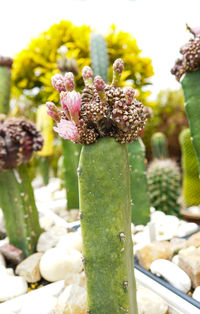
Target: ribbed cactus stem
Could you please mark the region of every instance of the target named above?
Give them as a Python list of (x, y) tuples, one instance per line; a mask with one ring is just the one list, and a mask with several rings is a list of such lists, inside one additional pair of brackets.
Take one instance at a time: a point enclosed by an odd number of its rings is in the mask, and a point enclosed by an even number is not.
[(150, 202), (148, 194), (148, 188), (146, 172), (145, 153), (145, 147), (140, 137), (139, 139), (127, 144), (128, 150), (129, 159), (130, 167), (131, 187), (132, 209), (132, 222), (137, 225), (142, 224), (146, 225), (149, 220), (150, 210)]
[(0, 64), (0, 113), (8, 114), (9, 110), (10, 88), (11, 88), (11, 71), (10, 67), (5, 66)]
[(78, 180), (77, 171), (80, 153), (81, 147), (81, 145), (72, 143), (72, 142), (66, 140), (62, 140), (63, 150), (63, 155), (64, 157), (63, 161), (64, 173), (64, 177), (67, 194), (67, 208), (68, 210), (73, 209), (78, 209), (79, 207), (79, 201), (78, 184)]
[(167, 150), (167, 139), (164, 133), (160, 132), (155, 132), (157, 133), (154, 133), (151, 139), (151, 143), (153, 155), (154, 158), (160, 159), (164, 159), (168, 157)]
[(200, 172), (200, 118), (199, 120), (200, 114), (200, 71), (195, 71), (197, 72), (187, 72), (181, 83), (183, 88), (185, 100), (185, 107), (189, 123), (191, 134), (192, 143), (197, 156), (198, 161), (199, 165), (199, 174)]
[(184, 199), (186, 206), (192, 206), (199, 205), (200, 203), (200, 181), (198, 169), (198, 160), (191, 141), (190, 129), (186, 129), (181, 132), (179, 139), (181, 147), (182, 157), (183, 182), (183, 193)]
[(84, 264), (86, 275), (88, 309), (88, 313), (97, 314), (113, 313), (118, 314), (128, 313), (131, 314), (137, 314), (136, 295), (136, 288), (134, 274), (133, 245), (131, 235), (131, 209), (128, 154), (126, 145), (117, 143), (114, 138), (108, 138), (99, 139), (97, 143), (83, 146), (81, 153), (78, 171), (79, 177), (79, 187), (81, 218), (81, 225), (83, 241), (83, 248)]
[(27, 165), (23, 164), (15, 169), (10, 169), (0, 172), (0, 205), (3, 211), (6, 225), (6, 229), (9, 240), (11, 244), (22, 250), (25, 256), (29, 256), (35, 251), (38, 238), (41, 232), (38, 215), (37, 209), (35, 203), (33, 191), (29, 177)]
[(100, 75), (106, 83), (108, 80), (108, 71), (109, 61), (108, 56), (107, 45), (105, 40), (101, 34), (96, 33), (92, 33), (91, 37), (90, 46), (90, 51), (91, 57), (92, 67), (94, 74), (94, 76)]

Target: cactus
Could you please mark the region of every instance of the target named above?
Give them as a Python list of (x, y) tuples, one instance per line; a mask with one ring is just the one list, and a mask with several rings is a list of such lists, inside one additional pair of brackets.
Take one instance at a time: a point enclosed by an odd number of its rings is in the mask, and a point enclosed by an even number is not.
[(164, 133), (160, 132), (155, 132), (157, 133), (154, 133), (151, 139), (151, 142), (152, 150), (154, 158), (160, 159), (164, 159), (168, 157), (167, 150), (167, 139)]
[(79, 160), (81, 145), (75, 144), (69, 141), (66, 141), (62, 140), (63, 148), (63, 165), (62, 165), (64, 172), (64, 180), (67, 193), (67, 208), (68, 210), (73, 209), (78, 209), (79, 207), (79, 201), (78, 184), (78, 180), (77, 171)]
[(38, 214), (35, 203), (34, 196), (29, 176), (27, 165), (23, 164), (31, 158), (33, 151), (39, 151), (42, 147), (42, 138), (40, 134), (32, 123), (22, 118), (21, 119), (14, 118), (6, 120), (0, 124), (0, 183), (1, 187), (0, 192), (0, 205), (3, 211), (6, 225), (7, 234), (11, 243), (22, 250), (25, 256), (32, 254), (35, 251), (37, 240), (41, 232), (39, 224)]
[(49, 181), (50, 161), (50, 157), (53, 153), (53, 141), (54, 137), (53, 130), (53, 120), (47, 114), (47, 112), (46, 105), (41, 105), (37, 108), (36, 117), (36, 124), (37, 128), (41, 133), (43, 137), (44, 141), (43, 147), (41, 151), (38, 152), (38, 159), (40, 171), (41, 176), (42, 174), (43, 182), (46, 186), (47, 185)]
[(142, 224), (146, 225), (149, 220), (150, 210), (150, 202), (148, 194), (148, 189), (146, 172), (145, 155), (145, 147), (140, 137), (139, 139), (135, 140), (132, 144), (129, 143), (127, 144), (128, 150), (130, 169), (131, 192), (132, 204), (132, 222), (137, 225)]
[(155, 160), (149, 165), (147, 173), (148, 186), (148, 190), (150, 199), (151, 206), (153, 206), (156, 210), (160, 210), (168, 214), (174, 214), (179, 215), (179, 209), (178, 198), (180, 194), (180, 173), (178, 168), (175, 162), (169, 159), (165, 159), (163, 160)]
[(10, 88), (11, 88), (11, 75), (12, 59), (10, 58), (4, 57), (0, 57), (0, 113), (7, 114), (8, 114), (9, 110)]
[(190, 206), (199, 205), (200, 203), (200, 182), (198, 170), (198, 161), (191, 141), (190, 129), (186, 129), (181, 132), (179, 139), (181, 147), (182, 153), (182, 159), (183, 181), (183, 193), (184, 199), (186, 206)]
[(192, 143), (197, 156), (198, 161), (199, 165), (199, 173), (200, 171), (200, 125), (199, 121), (200, 113), (200, 35), (199, 28), (193, 29), (187, 27), (194, 36), (194, 38), (190, 39), (188, 43), (182, 47), (180, 51), (182, 55), (182, 59), (178, 59), (175, 64), (175, 65), (171, 71), (176, 77), (178, 81), (181, 80), (182, 87), (184, 92), (186, 113), (188, 118), (191, 134)]
[(122, 59), (114, 61), (113, 70), (113, 80), (111, 85), (106, 84), (100, 76), (96, 76), (93, 83), (93, 73), (91, 67), (84, 67), (82, 71), (85, 87), (81, 95), (73, 90), (72, 78), (69, 74), (63, 78), (55, 76), (52, 81), (55, 88), (59, 91), (63, 112), (52, 103), (47, 103), (48, 113), (58, 123), (54, 130), (65, 140), (70, 140), (75, 143), (83, 144), (78, 170), (79, 178), (80, 213), (83, 243), (84, 267), (85, 265), (88, 306), (88, 313), (100, 314), (107, 313), (125, 313), (136, 314), (137, 310), (133, 260), (133, 253), (131, 231), (130, 173), (126, 143), (132, 143), (142, 133), (146, 120), (146, 114), (143, 106), (135, 97), (135, 92), (131, 87), (124, 90), (118, 87), (120, 78), (124, 65)]
[(90, 50), (92, 67), (94, 74), (94, 76), (100, 75), (106, 83), (108, 80), (108, 74), (109, 60), (107, 48), (107, 44), (105, 40), (101, 34), (96, 33), (92, 33), (91, 35), (90, 46)]

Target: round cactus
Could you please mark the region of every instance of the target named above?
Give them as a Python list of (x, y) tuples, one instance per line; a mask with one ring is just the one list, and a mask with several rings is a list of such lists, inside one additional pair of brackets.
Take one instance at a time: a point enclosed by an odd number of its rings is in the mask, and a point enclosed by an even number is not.
[(151, 204), (156, 210), (160, 210), (168, 214), (179, 214), (179, 209), (178, 198), (180, 194), (180, 172), (178, 167), (175, 162), (169, 159), (163, 160), (156, 160), (152, 162), (149, 166), (147, 174), (148, 182), (148, 190)]

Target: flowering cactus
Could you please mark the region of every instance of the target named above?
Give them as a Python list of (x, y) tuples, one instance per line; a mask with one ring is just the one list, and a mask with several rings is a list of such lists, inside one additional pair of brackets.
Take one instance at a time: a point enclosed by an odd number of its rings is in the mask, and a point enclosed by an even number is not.
[(69, 75), (62, 76), (62, 83), (57, 83), (55, 76), (52, 81), (55, 87), (65, 86), (65, 90), (60, 90), (61, 109), (57, 108), (53, 103), (47, 104), (49, 114), (56, 121), (57, 125), (54, 129), (65, 139), (69, 139), (74, 143), (83, 144), (78, 170), (82, 236), (83, 236), (83, 251), (87, 285), (88, 305), (88, 313), (137, 313), (136, 294), (134, 274), (132, 241), (130, 228), (131, 220), (130, 175), (129, 171), (128, 152), (125, 143), (131, 142), (139, 136), (144, 127), (146, 120), (146, 114), (143, 106), (135, 97), (133, 88), (127, 92), (118, 87), (120, 78), (124, 65), (122, 59), (114, 61), (113, 70), (113, 80), (111, 85), (106, 84), (100, 76), (93, 77), (93, 73), (90, 67), (84, 67), (82, 73), (85, 87), (81, 95), (73, 90), (69, 90)]
[(2, 113), (7, 114), (9, 111), (9, 100), (10, 96), (11, 78), (11, 69), (13, 61), (12, 59), (8, 57), (4, 57), (0, 56), (0, 113)]
[(35, 203), (34, 196), (28, 172), (28, 169), (25, 164), (31, 157), (34, 151), (42, 150), (43, 140), (40, 133), (36, 129), (33, 123), (23, 118), (11, 118), (1, 122), (0, 127), (0, 183), (1, 187), (0, 192), (0, 205), (3, 211), (6, 225), (7, 234), (11, 243), (17, 247), (23, 250), (25, 257), (34, 252), (40, 232), (41, 232), (39, 224), (38, 215)]
[(192, 143), (198, 159), (199, 167), (199, 173), (200, 171), (200, 125), (199, 121), (200, 113), (200, 35), (199, 28), (192, 29), (187, 26), (191, 33), (193, 34), (194, 38), (190, 39), (188, 43), (181, 48), (180, 51), (182, 55), (182, 59), (178, 59), (175, 64), (171, 71), (176, 77), (177, 80), (181, 82), (183, 89), (186, 103), (185, 107), (189, 123), (191, 133)]

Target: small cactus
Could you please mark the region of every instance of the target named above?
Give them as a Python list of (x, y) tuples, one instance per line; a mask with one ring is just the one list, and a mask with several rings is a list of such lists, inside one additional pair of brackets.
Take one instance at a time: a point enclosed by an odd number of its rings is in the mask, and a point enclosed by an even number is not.
[(183, 181), (183, 192), (184, 200), (187, 207), (192, 206), (199, 205), (200, 203), (200, 180), (198, 170), (198, 162), (194, 149), (192, 145), (190, 130), (186, 129), (181, 132), (179, 139), (181, 147), (182, 155), (182, 159)]
[(167, 150), (167, 139), (164, 133), (160, 132), (155, 132), (157, 133), (154, 133), (151, 139), (151, 143), (153, 155), (154, 158), (160, 159), (164, 159), (168, 157)]
[(148, 190), (151, 204), (156, 210), (160, 210), (168, 214), (174, 214), (179, 215), (179, 207), (178, 200), (180, 193), (180, 172), (175, 162), (169, 159), (165, 159), (161, 160), (155, 160), (149, 165), (147, 173), (148, 183)]
[(6, 114), (8, 114), (9, 110), (10, 88), (11, 88), (11, 69), (13, 60), (11, 58), (7, 57), (1, 57), (0, 55), (0, 115), (1, 113)]
[(27, 166), (25, 164), (31, 157), (34, 151), (38, 151), (41, 150), (43, 142), (41, 135), (36, 129), (33, 123), (22, 118), (9, 118), (0, 124), (0, 205), (3, 211), (6, 225), (6, 229), (9, 240), (12, 244), (19, 248), (23, 251), (25, 256), (32, 254), (35, 250), (38, 238), (41, 232), (39, 224), (39, 220), (30, 179)]

